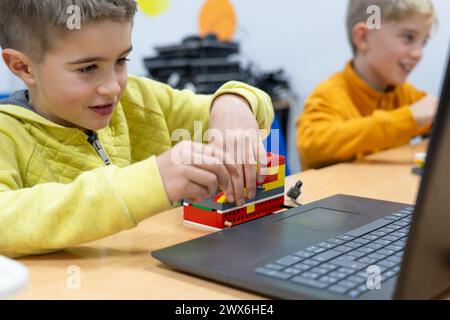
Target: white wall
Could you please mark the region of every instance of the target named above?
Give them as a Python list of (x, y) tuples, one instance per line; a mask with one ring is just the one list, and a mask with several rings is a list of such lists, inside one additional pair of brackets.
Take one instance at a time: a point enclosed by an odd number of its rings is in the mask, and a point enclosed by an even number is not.
[[(351, 52), (347, 42), (345, 27), (345, 15), (347, 0), (283, 0), (273, 1), (251, 0), (232, 0), (237, 12), (239, 26), (235, 39), (241, 42), (243, 55), (257, 63), (261, 70), (268, 71), (283, 67), (291, 79), (300, 100), (293, 113), (299, 114), (303, 101), (317, 84), (342, 68), (346, 61), (351, 58)], [(150, 17), (140, 14), (136, 18), (133, 36), (134, 51), (131, 56), (130, 73), (146, 75), (141, 58), (154, 54), (153, 48), (156, 45), (162, 45), (179, 42), (186, 35), (196, 34), (198, 30), (197, 24), (198, 15), (204, 0), (173, 0), (170, 9), (159, 17)], [(439, 93), (442, 76), (449, 46), (450, 32), (450, 0), (433, 0), (439, 15), (440, 24), (437, 34), (430, 42), (425, 52), (425, 56), (422, 62), (413, 73), (410, 80), (417, 86), (435, 95)], [(295, 146), (295, 128), (291, 122), (289, 147), (291, 169), (295, 171), (299, 169)], [(0, 93), (18, 85), (4, 85), (10, 81), (0, 67)]]

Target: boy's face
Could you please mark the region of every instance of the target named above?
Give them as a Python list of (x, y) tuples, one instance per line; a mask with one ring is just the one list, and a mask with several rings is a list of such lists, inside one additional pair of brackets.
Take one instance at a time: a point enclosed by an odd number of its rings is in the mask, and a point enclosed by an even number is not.
[(30, 87), (31, 103), (37, 112), (52, 121), (64, 126), (95, 130), (106, 127), (110, 121), (115, 107), (119, 101), (127, 85), (127, 56), (131, 50), (131, 36), (132, 24), (125, 22), (117, 22), (106, 20), (82, 25), (80, 30), (72, 32), (66, 37), (57, 41), (52, 48), (45, 55), (44, 61), (38, 64), (33, 68), (35, 84)]
[(431, 26), (429, 19), (423, 15), (417, 14), (399, 21), (384, 22), (381, 30), (369, 30), (367, 36), (367, 46), (363, 52), (364, 60), (371, 71), (373, 77), (379, 87), (384, 88), (404, 83), (412, 70), (420, 61), (422, 57), (424, 47), (429, 37)]

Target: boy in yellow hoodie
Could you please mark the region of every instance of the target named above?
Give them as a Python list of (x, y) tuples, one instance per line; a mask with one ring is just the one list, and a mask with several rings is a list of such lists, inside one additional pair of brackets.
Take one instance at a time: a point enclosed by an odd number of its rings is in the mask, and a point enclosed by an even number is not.
[[(435, 10), (430, 0), (350, 0), (347, 15), (347, 29), (354, 55), (354, 59), (346, 64), (345, 69), (319, 85), (305, 102), (304, 111), (297, 120), (297, 146), (303, 169), (318, 168), (343, 161), (347, 161), (369, 153), (403, 144), (416, 135), (427, 133), (430, 129), (437, 107), (436, 99), (418, 90), (406, 81), (408, 75), (420, 61), (432, 27), (436, 20)], [(381, 25), (377, 26), (377, 16), (379, 12)]]
[[(127, 57), (131, 51), (131, 34), (136, 5), (134, 0), (1, 0), (0, 5), (0, 43), (3, 59), (9, 69), (26, 84), (27, 90), (17, 92), (0, 103), (0, 254), (14, 257), (31, 254), (43, 254), (107, 236), (132, 227), (147, 217), (167, 209), (183, 198), (199, 201), (213, 194), (219, 187), (224, 190), (229, 201), (242, 205), (245, 201), (244, 188), (248, 199), (255, 197), (256, 179), (262, 179), (256, 168), (264, 165), (264, 150), (258, 130), (270, 128), (274, 113), (269, 97), (262, 91), (238, 82), (227, 83), (212, 96), (196, 95), (188, 91), (178, 91), (156, 81), (127, 75)], [(215, 129), (209, 144), (201, 144), (203, 132), (199, 129)], [(224, 137), (229, 129), (237, 131), (231, 138), (232, 148), (224, 144)], [(178, 136), (200, 136), (200, 141), (178, 141)], [(236, 156), (241, 152), (244, 162)], [(248, 135), (244, 129), (256, 134)]]

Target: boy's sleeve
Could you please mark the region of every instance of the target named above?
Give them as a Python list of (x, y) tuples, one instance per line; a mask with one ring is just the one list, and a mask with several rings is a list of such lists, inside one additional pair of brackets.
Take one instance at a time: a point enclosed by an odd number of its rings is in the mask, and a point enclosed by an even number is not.
[(221, 95), (226, 94), (236, 94), (246, 99), (250, 106), (256, 119), (260, 129), (270, 129), (274, 116), (273, 108), (270, 97), (266, 93), (261, 90), (246, 84), (236, 81), (232, 81), (225, 84), (213, 95), (202, 95), (196, 94), (189, 90), (176, 90), (165, 84), (154, 82), (152, 89), (155, 93), (165, 116), (170, 133), (177, 129), (187, 129), (193, 137), (194, 133), (194, 121), (200, 121), (204, 131), (209, 127), (209, 119), (211, 107), (215, 99)]
[(297, 121), (297, 145), (304, 169), (324, 166), (338, 162), (350, 160), (358, 155), (395, 146), (406, 142), (414, 136), (426, 131), (428, 128), (419, 128), (411, 113), (409, 104), (394, 110), (377, 110), (370, 116), (358, 118), (347, 119), (337, 110), (333, 106), (343, 102), (336, 101), (332, 103), (328, 101), (323, 97), (313, 97), (307, 101), (304, 112)]
[(24, 188), (17, 159), (16, 147), (7, 137), (0, 136), (0, 254), (12, 257), (34, 254), (44, 254), (82, 243), (98, 239), (135, 226), (140, 221), (156, 213), (169, 209), (171, 206), (166, 194), (154, 157), (124, 168), (114, 166), (104, 167), (83, 173), (70, 184), (51, 183), (43, 183), (30, 188)]

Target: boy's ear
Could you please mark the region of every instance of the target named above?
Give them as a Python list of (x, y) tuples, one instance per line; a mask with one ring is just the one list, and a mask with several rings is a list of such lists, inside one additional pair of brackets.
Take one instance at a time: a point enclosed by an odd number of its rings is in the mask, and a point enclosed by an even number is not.
[(35, 84), (35, 79), (34, 75), (32, 71), (32, 63), (30, 59), (26, 55), (19, 51), (12, 49), (4, 49), (2, 52), (2, 57), (4, 62), (12, 73), (22, 79), (27, 85), (31, 85)]
[(364, 22), (359, 22), (353, 27), (352, 34), (353, 43), (358, 53), (359, 52), (364, 53), (368, 50), (369, 46), (368, 41), (368, 34), (369, 30), (366, 23)]

